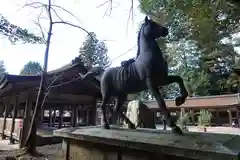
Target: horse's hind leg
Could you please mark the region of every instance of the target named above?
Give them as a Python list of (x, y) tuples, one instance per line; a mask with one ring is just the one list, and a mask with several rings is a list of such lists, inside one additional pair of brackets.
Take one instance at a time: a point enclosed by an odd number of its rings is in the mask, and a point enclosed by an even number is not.
[(110, 126), (107, 119), (106, 114), (106, 107), (108, 100), (109, 102), (110, 96), (109, 94), (103, 94), (102, 97), (102, 103), (101, 104), (102, 112), (104, 123), (103, 125), (105, 129), (110, 129)]
[(185, 101), (188, 95), (188, 93), (184, 84), (183, 80), (180, 76), (174, 75), (172, 76), (168, 76), (165, 82), (166, 84), (164, 85), (167, 85), (173, 83), (178, 83), (180, 90), (181, 96), (177, 97), (175, 101), (176, 105), (177, 106), (178, 106), (182, 105)]
[(115, 100), (115, 104), (113, 109), (111, 110), (112, 114), (112, 122), (113, 124), (117, 124), (118, 116), (119, 118), (119, 113), (121, 110), (121, 106), (122, 106), (124, 101), (123, 97), (118, 97), (114, 98)]
[(126, 98), (125, 94), (124, 96), (119, 96), (114, 100), (116, 100), (114, 108), (114, 111), (112, 111), (113, 115), (113, 122), (116, 124), (119, 113), (120, 115), (126, 122), (127, 123), (128, 123), (131, 129), (135, 129), (136, 128), (134, 124), (122, 113), (121, 108), (123, 104), (126, 99)]
[(171, 116), (169, 111), (168, 110), (166, 106), (166, 104), (160, 93), (158, 89), (158, 86), (153, 84), (152, 81), (149, 79), (147, 79), (147, 85), (151, 92), (155, 98), (157, 102), (159, 107), (161, 107), (164, 113), (167, 120), (168, 120), (168, 124), (170, 128), (171, 127), (173, 132), (178, 134), (182, 134), (183, 133), (181, 129), (176, 125)]

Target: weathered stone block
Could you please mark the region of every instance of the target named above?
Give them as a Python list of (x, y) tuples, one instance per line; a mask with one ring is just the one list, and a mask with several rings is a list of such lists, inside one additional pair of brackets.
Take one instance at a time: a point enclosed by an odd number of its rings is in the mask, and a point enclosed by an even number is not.
[[(128, 103), (126, 115), (130, 120), (136, 127), (145, 128), (151, 128), (155, 129), (156, 128), (155, 123), (155, 113), (148, 108), (147, 105), (146, 105), (142, 103), (138, 100), (133, 100), (135, 101), (131, 101)], [(129, 128), (128, 124), (125, 121), (123, 126)]]
[(97, 157), (98, 160), (120, 160), (118, 159), (127, 160), (133, 160), (137, 159), (144, 160), (156, 160), (160, 159), (165, 160), (207, 160), (213, 160), (217, 159), (232, 160), (240, 158), (240, 136), (238, 135), (217, 134), (188, 132), (183, 135), (176, 135), (170, 132), (153, 129), (139, 129), (133, 130), (115, 127), (109, 130), (104, 129), (98, 126), (94, 127), (89, 127), (67, 128), (54, 131), (54, 135), (62, 138), (67, 142), (65, 146), (65, 155), (73, 160), (93, 160)]

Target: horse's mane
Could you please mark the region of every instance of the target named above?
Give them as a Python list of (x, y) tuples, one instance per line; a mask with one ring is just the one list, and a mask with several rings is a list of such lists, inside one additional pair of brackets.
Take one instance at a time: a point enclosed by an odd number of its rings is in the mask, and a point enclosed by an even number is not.
[(143, 23), (140, 28), (138, 33), (137, 40), (137, 54), (136, 58), (139, 56), (140, 52), (140, 39), (141, 31), (145, 23)]
[(126, 67), (128, 67), (131, 63), (135, 62), (135, 61), (139, 55), (140, 53), (140, 39), (141, 31), (143, 27), (145, 24), (146, 23), (143, 23), (140, 28), (138, 32), (137, 41), (137, 55), (135, 59), (133, 58), (132, 58), (128, 60), (123, 61), (121, 62), (121, 66)]

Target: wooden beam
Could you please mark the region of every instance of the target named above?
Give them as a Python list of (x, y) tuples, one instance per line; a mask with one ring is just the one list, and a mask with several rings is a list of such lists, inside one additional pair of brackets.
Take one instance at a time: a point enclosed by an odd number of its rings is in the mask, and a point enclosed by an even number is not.
[[(82, 95), (71, 94), (61, 93), (57, 93), (51, 92), (53, 93), (49, 93), (47, 99), (46, 98), (46, 103), (58, 103), (71, 104), (75, 104), (90, 105), (92, 101), (94, 98), (94, 96)], [(36, 100), (37, 96), (37, 94), (36, 89), (32, 88), (27, 90), (23, 92), (20, 92), (19, 95), (19, 103), (25, 103), (26, 99), (26, 95), (28, 94), (32, 94), (34, 102)], [(3, 97), (2, 100), (5, 100), (9, 97)]]
[(59, 101), (64, 101), (70, 103), (81, 104), (85, 105), (86, 104), (90, 104), (94, 98), (93, 96), (82, 95), (78, 95), (64, 94), (50, 93), (48, 96), (47, 100), (48, 102), (57, 100), (57, 101), (61, 100)]
[[(13, 88), (12, 85), (13, 84), (7, 84), (7, 86), (6, 86), (2, 89), (0, 91), (0, 96), (4, 95), (4, 93), (8, 92)], [(1, 86), (0, 85), (0, 87), (1, 87)], [(9, 97), (9, 96), (8, 95), (8, 97)]]
[[(27, 98), (27, 95), (30, 94), (31, 94), (32, 98), (36, 93), (36, 89), (30, 88), (32, 89), (27, 89), (24, 91), (22, 91), (14, 93), (14, 95), (18, 94), (18, 102), (21, 103), (25, 103)], [(3, 97), (2, 99), (4, 100), (8, 98), (9, 97)]]

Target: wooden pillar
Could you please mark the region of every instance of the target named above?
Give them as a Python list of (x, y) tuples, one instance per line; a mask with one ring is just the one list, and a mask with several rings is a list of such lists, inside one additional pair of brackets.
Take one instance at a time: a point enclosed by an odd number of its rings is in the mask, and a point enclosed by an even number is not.
[(80, 123), (81, 111), (80, 113), (81, 107), (80, 105), (77, 110), (77, 121), (78, 125)]
[(77, 107), (79, 106), (75, 105), (77, 106), (74, 106), (73, 119), (73, 123), (74, 121), (73, 126), (75, 127), (77, 123), (76, 124), (77, 120)]
[(74, 127), (76, 126), (76, 118), (77, 106), (73, 106), (75, 105), (71, 106), (71, 110), (73, 111), (71, 113), (72, 121), (71, 123), (73, 128)]
[(71, 106), (70, 111), (71, 109), (71, 115), (70, 113), (71, 117), (71, 121), (70, 126), (73, 126), (74, 120), (74, 116), (73, 118), (74, 113), (74, 109), (73, 108), (75, 107)]
[(78, 125), (79, 121), (79, 117), (78, 119), (79, 115), (79, 111), (78, 113), (79, 109), (79, 106), (76, 106), (76, 125)]
[(54, 108), (53, 118), (52, 127), (55, 127), (56, 117), (56, 108)]
[(4, 139), (7, 137), (4, 135), (4, 131), (6, 127), (6, 119), (8, 115), (8, 111), (10, 107), (9, 104), (10, 106), (9, 102), (6, 102), (5, 105), (4, 115), (3, 124), (1, 132), (1, 136), (3, 140)]
[(232, 115), (231, 110), (227, 110), (229, 117), (229, 123), (231, 127), (232, 124)]
[(237, 114), (238, 121), (239, 127), (240, 129), (240, 107), (238, 106), (236, 106)]
[(60, 121), (59, 124), (59, 128), (62, 128), (63, 120), (63, 107), (61, 106), (59, 110), (59, 117)]
[(185, 108), (181, 108), (180, 116), (183, 117), (185, 113)]
[(85, 111), (86, 113), (86, 125), (89, 126), (89, 111), (88, 107)]
[(219, 125), (220, 125), (220, 120), (219, 111), (220, 110), (216, 109), (216, 124)]
[(195, 113), (193, 109), (190, 109), (190, 116), (192, 120), (193, 125), (195, 125), (196, 121), (195, 120)]
[(49, 127), (52, 126), (52, 108), (49, 108), (49, 120), (48, 125)]
[(240, 123), (239, 110), (237, 106), (236, 109), (236, 119), (238, 123), (237, 127), (239, 128), (240, 127)]
[(43, 123), (44, 119), (44, 110), (45, 112), (44, 108), (41, 108), (41, 114), (40, 119), (40, 123)]
[(96, 115), (97, 111), (97, 107), (96, 100), (95, 98), (92, 103), (91, 110), (91, 124), (89, 125), (95, 126), (96, 124), (96, 119), (97, 113)]
[(10, 144), (14, 144), (15, 141), (13, 137), (13, 133), (15, 128), (15, 119), (17, 115), (19, 109), (19, 105), (18, 96), (17, 95), (15, 96), (14, 105), (13, 112), (12, 121), (10, 135), (9, 139), (10, 143)]
[(0, 118), (1, 116), (4, 117), (3, 112), (4, 114), (4, 108), (5, 108), (4, 104), (0, 103)]
[(20, 136), (19, 144), (19, 148), (22, 148), (26, 140), (30, 126), (31, 120), (31, 115), (33, 104), (33, 100), (30, 93), (29, 92), (26, 98), (26, 102), (25, 105), (24, 114), (23, 123)]
[(82, 117), (85, 124), (88, 125), (88, 121), (87, 108), (84, 106), (80, 106), (83, 108), (81, 110), (83, 114), (80, 114), (84, 117)]

